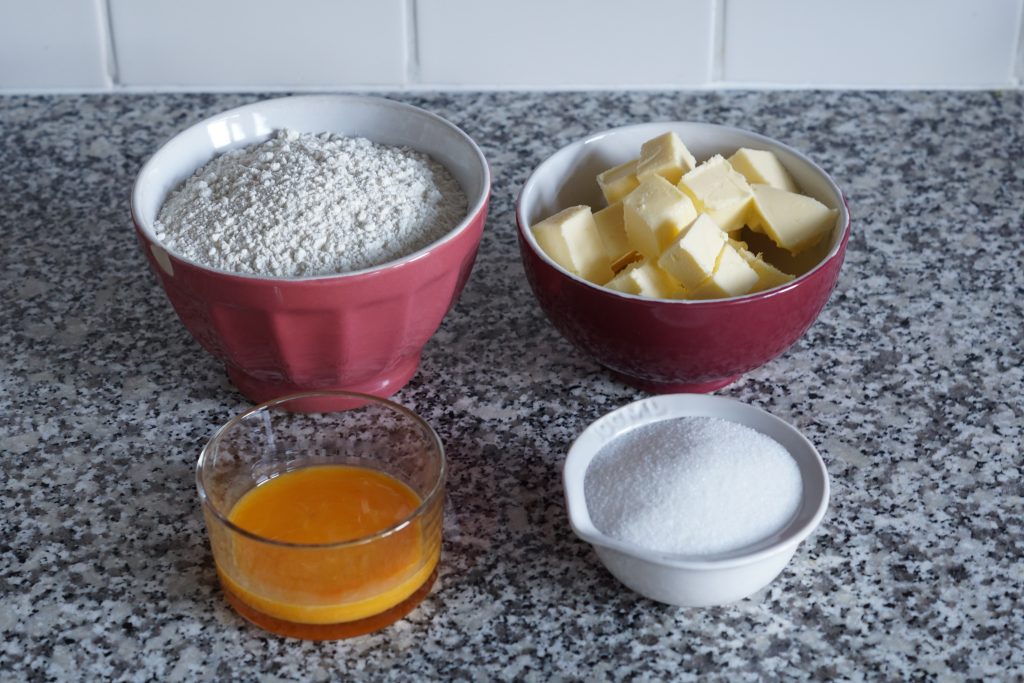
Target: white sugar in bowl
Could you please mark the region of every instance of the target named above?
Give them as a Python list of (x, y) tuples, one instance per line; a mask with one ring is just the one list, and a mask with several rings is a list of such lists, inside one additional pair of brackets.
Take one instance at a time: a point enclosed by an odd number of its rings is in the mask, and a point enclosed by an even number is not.
[[(563, 469), (563, 480), (570, 523), (575, 533), (593, 546), (598, 556), (610, 572), (626, 586), (648, 598), (673, 605), (698, 607), (725, 604), (748, 597), (768, 584), (781, 573), (801, 542), (813, 532), (824, 516), (829, 500), (829, 481), (824, 463), (814, 446), (794, 427), (762, 410), (728, 398), (698, 394), (675, 394), (656, 396), (631, 403), (604, 416), (586, 428), (571, 446)], [(683, 417), (710, 417), (742, 425), (773, 439), (791, 456), (799, 471), (799, 499), (791, 516), (777, 529), (740, 547), (709, 553), (686, 553), (655, 549), (602, 532), (593, 521), (587, 498), (586, 476), (591, 463), (605, 447), (638, 428)], [(683, 519), (665, 527), (678, 529)]]

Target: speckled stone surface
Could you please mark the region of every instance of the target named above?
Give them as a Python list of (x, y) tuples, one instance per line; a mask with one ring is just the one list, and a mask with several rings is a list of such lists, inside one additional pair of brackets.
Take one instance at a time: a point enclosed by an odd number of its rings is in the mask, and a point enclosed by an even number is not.
[[(395, 397), (437, 427), (451, 460), (442, 574), (431, 595), (407, 619), (375, 635), (334, 643), (299, 642), (266, 635), (237, 617), (220, 596), (191, 474), (199, 449), (215, 428), (248, 404), (178, 322), (134, 241), (128, 211), (130, 187), (143, 160), (174, 132), (210, 113), (259, 98), (254, 95), (45, 96), (0, 98), (0, 355), (0, 473), (0, 678), (9, 680), (326, 680), (359, 676), (371, 679), (761, 679), (1020, 679), (1024, 674), (1024, 505), (1022, 501), (1024, 361), (1024, 92), (702, 93), (398, 95), (453, 120), (480, 142), (495, 171), (493, 207), (473, 276), (461, 300), (425, 350), (419, 374)], [(776, 581), (752, 598), (728, 607), (683, 610), (654, 603), (623, 589), (567, 526), (559, 473), (568, 444), (590, 421), (644, 394), (620, 384), (563, 340), (541, 314), (522, 276), (512, 211), (515, 195), (533, 167), (559, 147), (594, 130), (660, 118), (711, 121), (751, 128), (803, 150), (831, 172), (848, 196), (855, 225), (839, 286), (819, 320), (788, 353), (717, 393), (767, 409), (800, 428), (819, 449), (830, 470), (833, 495), (828, 516)]]

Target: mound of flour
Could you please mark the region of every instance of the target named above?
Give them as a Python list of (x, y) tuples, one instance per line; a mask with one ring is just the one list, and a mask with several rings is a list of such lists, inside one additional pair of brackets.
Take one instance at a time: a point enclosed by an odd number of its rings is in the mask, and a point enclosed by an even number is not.
[(200, 264), (238, 273), (285, 277), (338, 274), (383, 264), (418, 250), (449, 232), (465, 215), (468, 203), (457, 182), (444, 167), (421, 152), (330, 134), (303, 134), (283, 129), (263, 143), (227, 152), (206, 164), (166, 199), (153, 228), (157, 239), (164, 246)]

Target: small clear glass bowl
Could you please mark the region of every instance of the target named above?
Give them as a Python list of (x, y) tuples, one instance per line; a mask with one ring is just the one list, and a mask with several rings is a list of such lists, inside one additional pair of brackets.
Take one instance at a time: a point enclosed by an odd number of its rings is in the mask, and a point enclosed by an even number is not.
[[(262, 628), (284, 636), (316, 640), (346, 638), (377, 630), (405, 616), (428, 594), (435, 579), (440, 555), (446, 462), (442, 443), (432, 428), (412, 411), (385, 399), (349, 392), (308, 392), (279, 398), (259, 405), (228, 421), (206, 444), (196, 464), (196, 483), (217, 570), (227, 600), (242, 616)], [(420, 503), (407, 517), (375, 533), (342, 542), (315, 544), (282, 542), (255, 534), (231, 522), (231, 510), (246, 493), (273, 478), (300, 468), (325, 465), (354, 466), (389, 475), (416, 493)]]

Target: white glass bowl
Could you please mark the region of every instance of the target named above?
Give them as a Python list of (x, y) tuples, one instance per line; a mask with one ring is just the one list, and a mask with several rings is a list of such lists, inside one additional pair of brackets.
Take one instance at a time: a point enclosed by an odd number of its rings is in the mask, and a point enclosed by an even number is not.
[[(812, 533), (824, 516), (829, 501), (829, 482), (825, 465), (814, 446), (794, 427), (762, 410), (728, 398), (696, 394), (674, 394), (651, 397), (629, 404), (606, 415), (587, 427), (571, 446), (562, 472), (570, 524), (577, 535), (594, 546), (596, 553), (611, 573), (629, 588), (656, 601), (681, 606), (710, 606), (733, 602), (749, 596), (770, 583), (784, 568), (800, 543)], [(802, 480), (802, 499), (796, 514), (785, 527), (775, 534), (743, 548), (719, 554), (695, 556), (652, 551), (605, 535), (595, 527), (589, 514), (584, 491), (585, 474), (590, 463), (604, 446), (636, 427), (668, 419), (693, 416), (719, 418), (750, 427), (772, 438), (787, 449), (798, 465)]]

